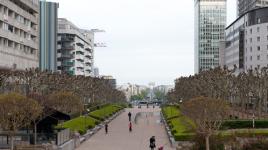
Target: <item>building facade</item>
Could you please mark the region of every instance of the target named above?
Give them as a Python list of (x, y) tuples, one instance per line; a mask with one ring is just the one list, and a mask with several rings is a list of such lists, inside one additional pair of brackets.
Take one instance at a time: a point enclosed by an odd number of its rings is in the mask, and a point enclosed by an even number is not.
[(219, 65), (219, 51), (220, 41), (224, 41), (224, 33), (226, 25), (226, 0), (195, 0), (195, 73), (199, 73), (201, 71), (208, 70), (212, 68), (220, 66)]
[(66, 72), (72, 75), (77, 75), (92, 76), (93, 74), (94, 63), (93, 59), (94, 49), (94, 33), (89, 30), (84, 30), (77, 27), (72, 23), (66, 19), (62, 18), (58, 18), (58, 42), (57, 63), (57, 70), (61, 72)]
[(38, 68), (38, 43), (39, 45), (38, 38), (38, 15), (39, 13), (38, 0), (0, 0), (0, 68), (11, 68), (16, 69), (23, 70), (27, 68)]
[(240, 16), (247, 12), (248, 11), (259, 8), (263, 7), (267, 7), (268, 5), (268, 0), (237, 0), (237, 10), (238, 16)]
[(248, 12), (241, 16), (230, 25), (226, 29), (226, 41), (225, 48), (221, 50), (224, 54), (222, 60), (224, 61), (223, 65), (227, 66), (230, 69), (234, 68), (234, 64), (238, 68), (240, 72), (250, 70), (255, 68), (259, 69), (263, 67), (268, 67), (268, 11), (268, 7), (264, 7), (266, 8), (261, 8), (252, 10)]
[(57, 48), (57, 30), (58, 26), (57, 22), (58, 14), (58, 10), (59, 4), (57, 3), (52, 2), (40, 1), (40, 41), (39, 39), (40, 43), (39, 45), (40, 49), (39, 63), (39, 67), (42, 71), (45, 70), (49, 70), (55, 72), (57, 68), (56, 56)]

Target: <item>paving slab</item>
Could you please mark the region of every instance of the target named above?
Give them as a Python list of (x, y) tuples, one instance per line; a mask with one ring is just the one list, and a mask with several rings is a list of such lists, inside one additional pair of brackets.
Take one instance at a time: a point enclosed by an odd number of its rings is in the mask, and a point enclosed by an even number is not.
[[(156, 146), (158, 147), (165, 144), (164, 150), (174, 150), (176, 149), (171, 147), (164, 125), (160, 121), (160, 108), (156, 107), (157, 108), (151, 108), (153, 107), (147, 108), (144, 106), (140, 109), (136, 107), (128, 109), (108, 124), (109, 128), (108, 134), (105, 134), (104, 128), (103, 128), (95, 134), (88, 140), (82, 144), (76, 150), (149, 150), (149, 139), (152, 135), (156, 137)], [(128, 118), (128, 112), (132, 112), (132, 117), (133, 131), (129, 133), (128, 127), (129, 123)], [(134, 120), (136, 114), (140, 114), (135, 124)]]

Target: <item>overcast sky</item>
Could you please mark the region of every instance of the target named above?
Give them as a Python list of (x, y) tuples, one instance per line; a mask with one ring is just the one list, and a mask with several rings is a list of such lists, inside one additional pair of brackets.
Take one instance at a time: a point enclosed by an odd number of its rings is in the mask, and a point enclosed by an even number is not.
[[(59, 12), (59, 17), (64, 17), (71, 21), (80, 28), (91, 29), (104, 29), (107, 33), (100, 33), (96, 35), (97, 42), (106, 42), (108, 47), (95, 49), (95, 64), (99, 69), (101, 75), (113, 75), (117, 80), (118, 84), (130, 83), (143, 84), (147, 84), (154, 81), (157, 84), (173, 84), (175, 79), (182, 76), (190, 75), (194, 73), (194, 0), (52, 0), (60, 3)], [(228, 24), (234, 20), (236, 16), (236, 0), (228, 0)]]

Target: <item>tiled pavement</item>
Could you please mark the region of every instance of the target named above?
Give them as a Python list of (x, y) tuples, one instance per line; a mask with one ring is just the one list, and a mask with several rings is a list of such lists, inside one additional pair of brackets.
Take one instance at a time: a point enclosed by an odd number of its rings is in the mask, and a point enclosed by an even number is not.
[[(147, 108), (144, 106), (140, 109), (136, 107), (132, 109), (128, 109), (109, 124), (109, 132), (106, 136), (104, 129), (102, 129), (92, 137), (77, 148), (77, 150), (149, 150), (149, 138), (154, 135), (156, 138), (156, 144), (158, 148), (161, 145), (165, 145), (163, 150), (176, 150), (171, 148), (166, 132), (163, 125), (160, 122), (159, 124), (160, 118), (159, 114), (160, 110), (159, 108)], [(133, 121), (133, 131), (129, 134), (128, 127), (128, 114), (129, 110), (132, 114), (133, 120), (136, 113), (141, 112), (143, 113), (138, 118), (136, 123)]]

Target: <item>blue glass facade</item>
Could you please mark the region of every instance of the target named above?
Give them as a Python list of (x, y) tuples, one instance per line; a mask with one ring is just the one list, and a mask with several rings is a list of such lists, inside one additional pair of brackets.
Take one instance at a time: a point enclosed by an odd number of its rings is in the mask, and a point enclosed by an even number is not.
[(39, 16), (40, 22), (40, 43), (39, 66), (42, 71), (45, 70), (53, 71), (53, 72), (57, 70), (57, 37), (58, 31), (57, 33), (58, 27), (57, 19), (58, 17), (58, 7), (59, 7), (58, 3), (48, 2), (44, 1), (40, 1), (40, 18)]

